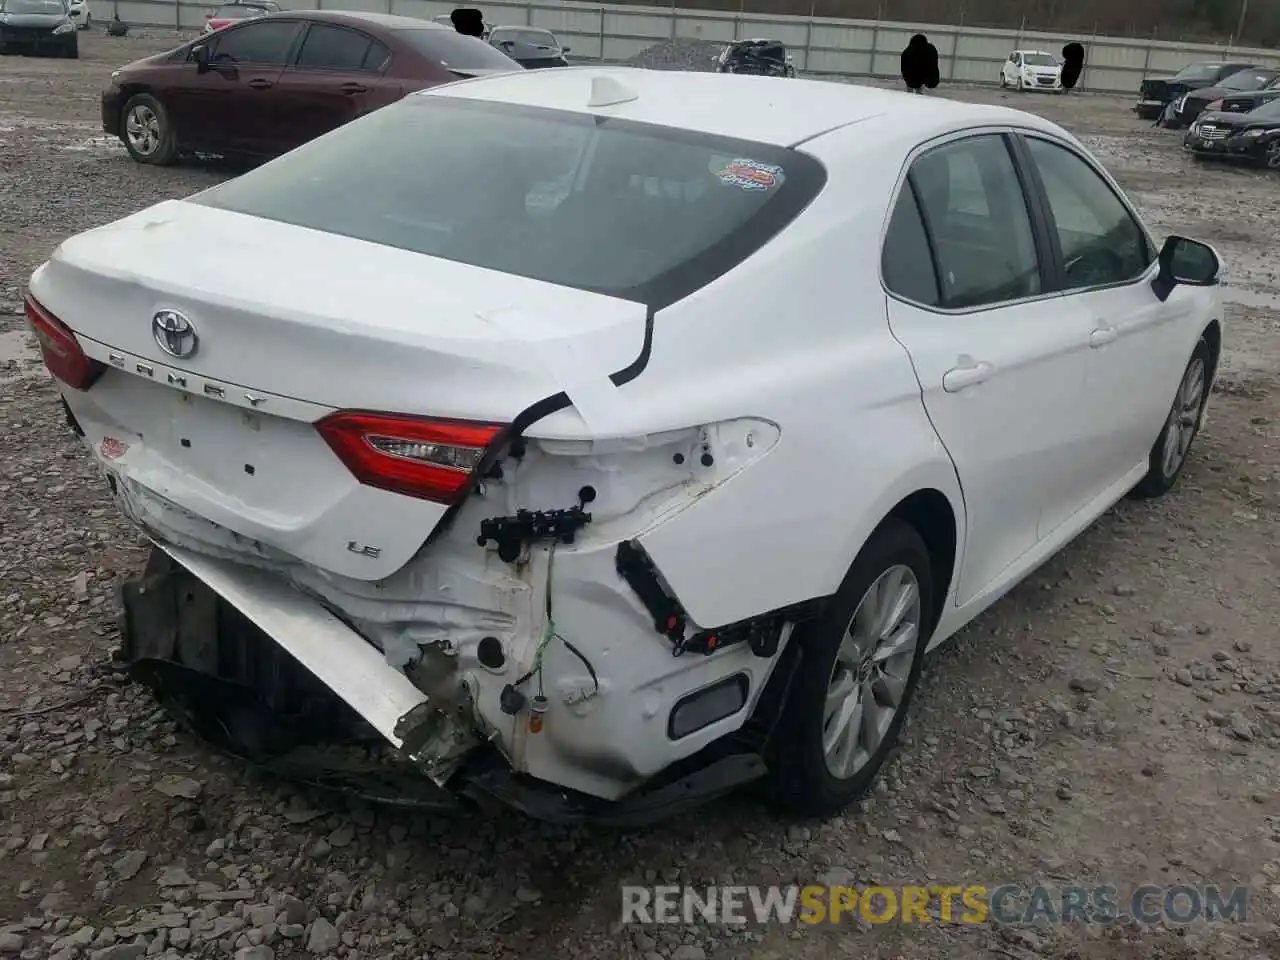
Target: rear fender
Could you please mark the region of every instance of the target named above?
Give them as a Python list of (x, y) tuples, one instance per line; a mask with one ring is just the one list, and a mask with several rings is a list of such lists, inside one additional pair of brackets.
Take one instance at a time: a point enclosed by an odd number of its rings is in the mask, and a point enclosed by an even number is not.
[(860, 411), (858, 430), (844, 430), (837, 444), (809, 424), (792, 427), (784, 420), (779, 446), (768, 457), (637, 538), (690, 618), (703, 628), (723, 626), (834, 594), (865, 541), (899, 502), (917, 491), (934, 488), (946, 496), (957, 519), (956, 544), (964, 544), (964, 503), (955, 468), (923, 411), (917, 389), (892, 405)]

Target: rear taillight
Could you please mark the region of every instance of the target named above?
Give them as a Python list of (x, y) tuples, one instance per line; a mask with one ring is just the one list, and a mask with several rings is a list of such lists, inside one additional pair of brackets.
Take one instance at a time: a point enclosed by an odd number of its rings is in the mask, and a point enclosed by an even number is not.
[(356, 478), (363, 484), (448, 505), (457, 502), (465, 492), (487, 449), (502, 429), (501, 425), (353, 411), (339, 411), (315, 423), (319, 433)]
[(88, 390), (101, 376), (106, 369), (105, 364), (86, 356), (73, 332), (28, 294), (24, 298), (25, 315), (38, 340), (44, 362), (51, 374), (69, 386), (80, 391)]

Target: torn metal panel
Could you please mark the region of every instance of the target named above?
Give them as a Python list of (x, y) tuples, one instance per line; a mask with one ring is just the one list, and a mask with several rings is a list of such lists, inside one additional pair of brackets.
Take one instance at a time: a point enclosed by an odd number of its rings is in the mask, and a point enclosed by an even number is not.
[(285, 582), (260, 572), (229, 564), (161, 543), (159, 547), (242, 613), (278, 643), (397, 748), (404, 742), (396, 729), (401, 717), (427, 700), (426, 696), (401, 672), (388, 665), (383, 654), (322, 607)]

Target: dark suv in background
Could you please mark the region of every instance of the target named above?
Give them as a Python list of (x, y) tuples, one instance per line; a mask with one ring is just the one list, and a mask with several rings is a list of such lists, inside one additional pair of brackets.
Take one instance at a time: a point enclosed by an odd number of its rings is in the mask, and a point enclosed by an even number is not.
[(1187, 92), (1217, 85), (1230, 76), (1244, 69), (1256, 69), (1255, 65), (1241, 62), (1201, 61), (1189, 64), (1172, 77), (1144, 77), (1140, 87), (1140, 98), (1134, 109), (1138, 116), (1145, 119), (1155, 119), (1161, 116), (1169, 105)]
[(1187, 92), (1174, 101), (1163, 122), (1163, 126), (1174, 129), (1187, 127), (1211, 104), (1236, 94), (1259, 92), (1273, 87), (1280, 82), (1280, 70), (1269, 68), (1250, 68), (1236, 72), (1216, 85)]

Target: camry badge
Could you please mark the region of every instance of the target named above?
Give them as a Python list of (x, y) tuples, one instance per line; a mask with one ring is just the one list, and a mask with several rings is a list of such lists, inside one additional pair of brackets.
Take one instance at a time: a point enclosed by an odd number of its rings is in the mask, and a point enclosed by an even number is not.
[(188, 358), (194, 355), (198, 349), (199, 339), (194, 325), (181, 313), (171, 310), (162, 310), (155, 313), (152, 320), (152, 332), (156, 343), (165, 353), (177, 358)]

